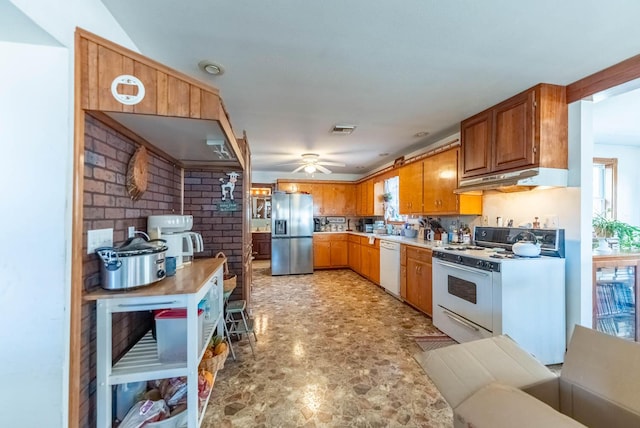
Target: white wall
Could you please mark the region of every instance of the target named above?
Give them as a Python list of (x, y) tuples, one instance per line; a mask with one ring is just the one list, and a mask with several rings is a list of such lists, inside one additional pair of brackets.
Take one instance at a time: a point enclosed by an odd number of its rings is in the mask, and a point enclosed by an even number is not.
[[(2, 203), (3, 244), (0, 248), (0, 323), (4, 330), (0, 355), (0, 377), (6, 385), (0, 389), (0, 426), (38, 427), (48, 420), (54, 426), (61, 426), (63, 419), (64, 368), (66, 364), (66, 350), (68, 323), (65, 313), (66, 299), (66, 248), (68, 241), (65, 228), (68, 196), (67, 169), (70, 164), (68, 97), (69, 90), (68, 67), (68, 50), (63, 48), (0, 42), (0, 56), (12, 67), (0, 67), (0, 139), (3, 151), (3, 166), (0, 170), (0, 180), (3, 184)], [(58, 100), (60, 109), (51, 109), (50, 103), (41, 100)], [(46, 399), (33, 399), (45, 393)]]
[(0, 221), (4, 226), (0, 258), (0, 323), (1, 327), (0, 378), (4, 381), (0, 393), (0, 427), (64, 427), (68, 425), (69, 310), (71, 254), (73, 131), (73, 50), (75, 27), (79, 26), (135, 50), (135, 46), (99, 0), (73, 0), (62, 2), (54, 0), (12, 0), (14, 7), (3, 4), (3, 24), (8, 13), (12, 14), (11, 24), (21, 26), (10, 34), (0, 31), (0, 145), (3, 155), (3, 167), (0, 171), (2, 206)]
[(640, 191), (640, 167), (640, 147), (634, 146), (603, 144), (598, 144), (596, 140), (593, 152), (593, 157), (610, 158), (618, 158), (617, 201), (617, 219), (633, 225), (640, 226)]

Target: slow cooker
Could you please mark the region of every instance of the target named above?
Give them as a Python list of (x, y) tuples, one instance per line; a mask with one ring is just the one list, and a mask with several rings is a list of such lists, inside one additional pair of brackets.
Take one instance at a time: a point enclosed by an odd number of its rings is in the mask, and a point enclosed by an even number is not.
[(149, 285), (166, 277), (165, 264), (165, 256), (168, 249), (165, 240), (159, 239), (148, 241), (139, 237), (129, 239), (117, 247), (102, 247), (94, 250), (102, 260), (101, 267), (101, 287), (108, 290), (122, 290)]

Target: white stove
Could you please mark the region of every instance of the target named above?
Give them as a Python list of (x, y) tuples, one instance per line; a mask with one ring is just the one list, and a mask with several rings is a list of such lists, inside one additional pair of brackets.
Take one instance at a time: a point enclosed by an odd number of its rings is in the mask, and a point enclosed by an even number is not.
[[(565, 327), (565, 284), (564, 231), (560, 229), (551, 230), (477, 227), (474, 231), (474, 246), (448, 246), (433, 250), (433, 321), (435, 326), (459, 342), (463, 342), (503, 334), (507, 334), (546, 365), (562, 362), (566, 346)], [(537, 257), (519, 257), (510, 252), (511, 246), (523, 231), (532, 231), (542, 246), (542, 255)]]

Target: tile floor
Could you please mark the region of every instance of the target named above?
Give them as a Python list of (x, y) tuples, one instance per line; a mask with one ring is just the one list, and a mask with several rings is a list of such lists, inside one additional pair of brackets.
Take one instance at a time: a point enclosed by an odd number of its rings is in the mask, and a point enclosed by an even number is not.
[(270, 277), (268, 261), (254, 262), (253, 313), (258, 340), (254, 359), (246, 339), (233, 343), (239, 360), (233, 361), (230, 356), (224, 369), (219, 372), (202, 427), (452, 427), (452, 411), (412, 356), (419, 348), (411, 336), (437, 333), (429, 318), (387, 294), (383, 290), (349, 270), (318, 271), (312, 275)]

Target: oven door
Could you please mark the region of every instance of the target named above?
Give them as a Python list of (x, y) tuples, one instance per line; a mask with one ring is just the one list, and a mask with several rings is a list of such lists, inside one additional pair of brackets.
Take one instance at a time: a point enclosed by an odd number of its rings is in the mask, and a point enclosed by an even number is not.
[(486, 271), (459, 265), (433, 258), (433, 294), (434, 306), (437, 305), (484, 328), (493, 333), (493, 272)]

